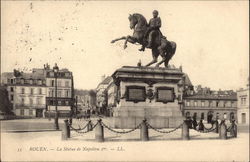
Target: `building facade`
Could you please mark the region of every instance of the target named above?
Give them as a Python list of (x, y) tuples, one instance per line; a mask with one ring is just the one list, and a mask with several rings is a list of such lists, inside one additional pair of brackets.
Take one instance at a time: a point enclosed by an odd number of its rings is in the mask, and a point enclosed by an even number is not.
[(109, 116), (113, 116), (113, 108), (117, 106), (118, 102), (117, 86), (116, 86), (114, 82), (110, 82), (105, 91), (107, 98), (106, 97), (107, 102), (106, 100), (107, 104), (107, 109), (106, 109), (107, 111), (106, 115)]
[(58, 72), (56, 72), (48, 66), (45, 67), (46, 75), (46, 85), (47, 89), (46, 98), (46, 108), (47, 112), (46, 114), (51, 116), (52, 115), (56, 112), (56, 108), (59, 113), (59, 116), (67, 116), (69, 115), (71, 110), (73, 110), (74, 104), (74, 94), (73, 77), (72, 72), (71, 72), (67, 69), (58, 69)]
[(248, 83), (247, 88), (243, 89), (243, 88), (237, 91), (237, 95), (238, 101), (237, 111), (238, 123), (243, 124), (248, 124), (249, 126), (249, 85)]
[(11, 75), (6, 73), (5, 75), (9, 77), (3, 79), (2, 83), (6, 85), (7, 85), (8, 96), (13, 106), (13, 113), (14, 113), (18, 116), (43, 117), (44, 112), (46, 107), (45, 105), (46, 89), (46, 83), (45, 76), (41, 73), (35, 72), (37, 71), (32, 71), (32, 73), (24, 73), (17, 71), (16, 71)]
[(231, 90), (227, 91), (212, 91), (208, 88), (201, 88), (199, 85), (198, 88), (196, 92), (195, 91), (193, 95), (188, 95), (184, 96), (184, 115), (193, 117), (195, 116), (197, 120), (203, 119), (208, 122), (211, 122), (212, 120), (219, 119), (223, 119), (225, 116), (227, 120), (237, 119), (237, 93)]
[(77, 100), (76, 99), (77, 106), (77, 110), (80, 112), (87, 112), (88, 108), (90, 110), (92, 108), (91, 101), (91, 96), (89, 95), (89, 91), (85, 90), (75, 90), (75, 97)]
[(112, 81), (112, 77), (109, 76), (107, 77), (104, 76), (102, 79), (102, 82), (99, 84), (98, 85), (96, 89), (96, 106), (98, 110), (96, 110), (100, 113), (104, 113), (104, 112), (107, 107), (107, 92), (106, 90), (109, 85)]
[(48, 64), (43, 66), (45, 68), (34, 68), (31, 73), (26, 73), (15, 70), (12, 72), (3, 73), (1, 79), (1, 83), (7, 87), (8, 96), (13, 108), (13, 113), (18, 116), (37, 117), (43, 117), (47, 116), (55, 111), (56, 99), (57, 101), (57, 107), (59, 111), (59, 114), (69, 113), (72, 108), (74, 103), (73, 92), (73, 77), (72, 73), (66, 69), (62, 69), (58, 71), (57, 80), (57, 100), (55, 97), (55, 76), (52, 68), (51, 70)]

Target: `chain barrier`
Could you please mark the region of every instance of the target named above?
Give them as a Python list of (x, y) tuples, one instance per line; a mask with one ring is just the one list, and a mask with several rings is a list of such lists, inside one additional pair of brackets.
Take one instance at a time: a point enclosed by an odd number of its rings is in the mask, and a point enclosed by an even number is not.
[(76, 129), (74, 128), (70, 125), (70, 128), (73, 128), (74, 132), (75, 131), (80, 134), (84, 134), (90, 132), (91, 131), (97, 126), (98, 122), (92, 127), (92, 129), (84, 131), (81, 130), (83, 130), (90, 124), (92, 123), (87, 123), (87, 125), (83, 128), (79, 130), (80, 129)]
[(196, 131), (202, 133), (208, 133), (212, 132), (216, 130), (216, 126), (215, 128), (211, 128), (207, 130), (201, 130), (193, 129)]
[(152, 126), (147, 122), (146, 121), (147, 126), (157, 132), (162, 133), (167, 133), (165, 134), (171, 133), (175, 131), (181, 127), (182, 127), (183, 123), (181, 124), (177, 127), (172, 130), (168, 131), (163, 131), (153, 127), (154, 126)]
[(208, 131), (213, 129), (213, 125), (212, 124), (211, 128), (206, 128), (204, 124), (204, 128), (207, 132)]
[(89, 122), (82, 128), (81, 129), (79, 125), (79, 128), (75, 128), (71, 125), (73, 124), (69, 124), (70, 128), (75, 131), (77, 131), (84, 130), (90, 123)]
[(101, 123), (102, 125), (109, 130), (115, 133), (124, 134), (132, 132), (139, 128), (140, 128), (141, 124), (141, 122), (139, 125), (132, 129), (128, 131), (117, 131), (111, 128), (102, 122)]

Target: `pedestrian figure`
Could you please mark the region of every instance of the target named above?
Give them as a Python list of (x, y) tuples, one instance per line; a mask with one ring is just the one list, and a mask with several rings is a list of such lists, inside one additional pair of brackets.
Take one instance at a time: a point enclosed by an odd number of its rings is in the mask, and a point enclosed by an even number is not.
[(74, 111), (70, 110), (69, 119), (69, 124), (72, 125), (73, 112)]
[(202, 131), (204, 131), (204, 126), (202, 118), (199, 123), (199, 128), (198, 129)]
[(192, 122), (193, 124), (193, 128), (196, 129), (197, 125), (198, 125), (196, 120), (196, 116), (194, 114)]

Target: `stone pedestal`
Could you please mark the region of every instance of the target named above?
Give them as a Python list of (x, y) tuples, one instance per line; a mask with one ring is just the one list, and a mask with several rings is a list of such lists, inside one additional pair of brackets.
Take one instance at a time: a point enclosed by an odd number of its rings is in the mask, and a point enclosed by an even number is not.
[(182, 107), (183, 79), (184, 73), (179, 69), (160, 68), (150, 67), (137, 67), (125, 66), (117, 70), (116, 70), (112, 76), (117, 89), (116, 94), (118, 103), (116, 107), (114, 107), (113, 112), (114, 119), (113, 123), (115, 128), (134, 128), (144, 120), (142, 119), (147, 119), (147, 122), (154, 127), (159, 128), (170, 128), (179, 126), (183, 122)]

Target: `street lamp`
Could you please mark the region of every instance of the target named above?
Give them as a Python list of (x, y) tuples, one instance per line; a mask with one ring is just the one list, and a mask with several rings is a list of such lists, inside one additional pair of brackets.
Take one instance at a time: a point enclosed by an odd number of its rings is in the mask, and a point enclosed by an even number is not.
[(56, 63), (55, 62), (55, 66), (53, 68), (55, 79), (55, 117), (54, 126), (56, 130), (59, 130), (58, 118), (58, 114), (57, 103), (58, 105), (57, 100), (57, 76), (59, 69)]

